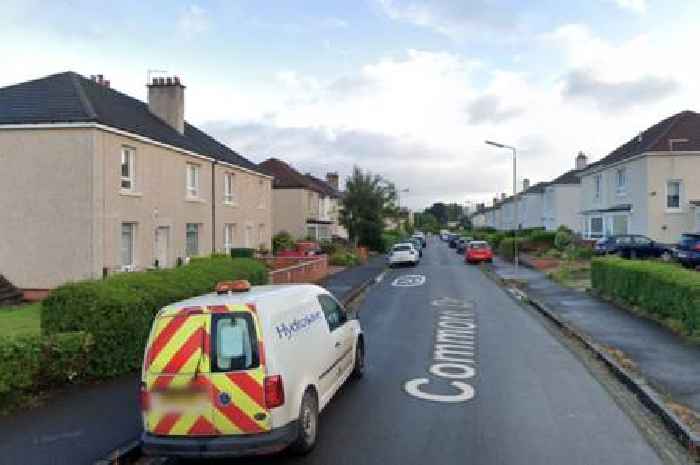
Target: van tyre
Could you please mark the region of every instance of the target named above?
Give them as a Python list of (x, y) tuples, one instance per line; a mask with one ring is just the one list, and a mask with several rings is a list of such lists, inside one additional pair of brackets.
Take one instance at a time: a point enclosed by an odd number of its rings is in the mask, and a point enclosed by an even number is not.
[(363, 377), (364, 373), (364, 361), (365, 353), (364, 344), (362, 340), (358, 340), (356, 344), (355, 356), (354, 365), (352, 373), (352, 377), (355, 379), (359, 379)]
[(304, 455), (308, 453), (315, 447), (318, 433), (318, 405), (315, 394), (309, 389), (304, 394), (300, 409), (298, 425), (299, 423), (297, 439), (290, 445), (290, 450), (297, 455)]

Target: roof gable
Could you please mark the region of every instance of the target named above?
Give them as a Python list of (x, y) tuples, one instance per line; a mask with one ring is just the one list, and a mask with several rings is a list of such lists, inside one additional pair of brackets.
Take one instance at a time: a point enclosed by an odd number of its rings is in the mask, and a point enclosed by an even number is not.
[(311, 190), (323, 194), (323, 190), (317, 186), (306, 176), (302, 174), (285, 162), (276, 158), (269, 158), (258, 165), (259, 170), (269, 175), (274, 177), (273, 188), (282, 189), (286, 189), (295, 188)]
[(183, 135), (150, 111), (146, 103), (72, 72), (64, 72), (0, 89), (0, 124), (29, 124), (95, 122), (154, 140), (169, 145), (251, 170), (257, 171), (256, 165), (231, 149), (190, 124), (186, 122)]

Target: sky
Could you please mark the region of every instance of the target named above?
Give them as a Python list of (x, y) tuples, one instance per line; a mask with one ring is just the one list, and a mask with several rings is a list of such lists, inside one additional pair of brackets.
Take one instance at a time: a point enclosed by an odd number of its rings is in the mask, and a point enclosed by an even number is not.
[(146, 101), (146, 75), (152, 69), (179, 76), (186, 86), (185, 118), (256, 163), (273, 156), (287, 161), (299, 170), (321, 176), (336, 170), (344, 179), (355, 165), (383, 176), (404, 190), (400, 203), (419, 210), (437, 201), (465, 203), (488, 201), (501, 192), (512, 192), (512, 161), (510, 152), (483, 144), (486, 139), (518, 147), (518, 185), (526, 178), (533, 183), (550, 180), (573, 167), (576, 154), (582, 150), (594, 162), (659, 120), (683, 110), (697, 110), (700, 99), (700, 62), (694, 55), (700, 39), (700, 1), (642, 0), (531, 1), (519, 0), (281, 0), (139, 1), (101, 2), (77, 0), (0, 0), (0, 87), (71, 69), (83, 75), (103, 74), (117, 90)]

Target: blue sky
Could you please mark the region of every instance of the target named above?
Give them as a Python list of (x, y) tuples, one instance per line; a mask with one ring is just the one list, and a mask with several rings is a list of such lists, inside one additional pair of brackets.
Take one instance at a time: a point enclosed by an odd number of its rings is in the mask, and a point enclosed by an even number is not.
[(123, 2), (4, 0), (0, 2), (0, 53), (3, 57), (2, 86), (70, 69), (86, 75), (102, 73), (121, 91), (145, 100), (145, 77), (148, 69), (165, 70), (180, 77), (187, 86), (186, 117), (256, 162), (275, 155), (319, 176), (332, 169), (348, 175), (354, 163), (380, 173), (411, 191), (401, 199), (415, 208), (437, 201), (487, 200), (510, 187), (508, 158), (484, 146), (483, 140), (489, 138), (517, 145), (521, 152), (520, 173), (534, 182), (547, 180), (572, 167), (575, 154), (582, 149), (594, 161), (663, 117), (687, 109), (696, 109), (700, 91), (696, 76), (700, 68), (687, 55), (698, 42), (699, 2), (636, 0), (590, 0), (581, 2), (496, 0), (223, 1), (167, 2)]

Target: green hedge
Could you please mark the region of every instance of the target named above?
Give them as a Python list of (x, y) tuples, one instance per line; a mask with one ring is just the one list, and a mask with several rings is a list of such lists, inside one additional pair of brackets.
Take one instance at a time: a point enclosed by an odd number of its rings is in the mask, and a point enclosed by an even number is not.
[(85, 374), (94, 339), (86, 333), (77, 332), (56, 334), (46, 337), (39, 335), (32, 335), (0, 338), (0, 411), (24, 394), (35, 391), (44, 386), (57, 385), (76, 380), (80, 378)]
[(41, 315), (42, 329), (47, 336), (64, 332), (83, 331), (91, 335), (96, 342), (91, 352), (87, 369), (87, 376), (93, 378), (111, 377), (138, 369), (141, 364), (145, 343), (154, 315), (160, 308), (176, 301), (211, 292), (217, 282), (224, 280), (247, 279), (253, 284), (267, 283), (267, 272), (264, 265), (252, 259), (217, 256), (217, 257), (193, 259), (190, 264), (177, 268), (156, 271), (120, 274), (101, 281), (86, 281), (66, 284), (58, 288), (43, 302)]
[(356, 266), (359, 262), (359, 257), (351, 252), (345, 251), (338, 251), (330, 255), (329, 260), (329, 264), (335, 266)]
[(232, 258), (253, 258), (255, 254), (255, 249), (249, 248), (233, 248), (230, 250), (230, 254)]
[(637, 308), (647, 314), (659, 319), (691, 336), (700, 336), (700, 273), (683, 269), (674, 264), (646, 261), (635, 261), (612, 257), (593, 259), (591, 269), (592, 287), (606, 296), (618, 299)]
[[(516, 239), (511, 237), (507, 237), (502, 239), (499, 244), (498, 248), (498, 252), (500, 256), (504, 259), (509, 261), (513, 261), (514, 257)], [(523, 238), (517, 238), (518, 252), (522, 251), (527, 242), (527, 240)]]

